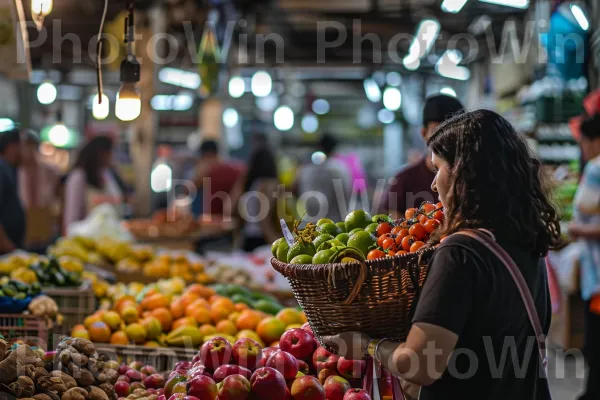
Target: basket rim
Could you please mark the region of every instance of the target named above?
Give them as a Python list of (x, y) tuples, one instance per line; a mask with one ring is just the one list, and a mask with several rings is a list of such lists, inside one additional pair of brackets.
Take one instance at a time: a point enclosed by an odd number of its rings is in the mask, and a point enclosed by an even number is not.
[[(272, 256), (271, 261), (272, 267), (286, 278), (312, 280), (328, 279), (331, 275), (332, 271), (342, 273), (347, 276), (353, 278), (360, 274), (361, 262), (345, 263), (311, 264), (293, 264), (283, 263)], [(436, 248), (427, 248), (414, 253), (410, 253), (373, 260), (367, 260), (364, 262), (368, 270), (393, 270), (405, 262), (409, 260), (417, 259), (423, 255), (433, 254)]]

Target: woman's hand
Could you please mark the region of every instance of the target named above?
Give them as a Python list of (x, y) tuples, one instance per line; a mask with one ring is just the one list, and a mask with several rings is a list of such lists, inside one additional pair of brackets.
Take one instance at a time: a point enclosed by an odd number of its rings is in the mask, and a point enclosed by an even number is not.
[(327, 336), (323, 337), (323, 342), (331, 348), (336, 350), (335, 353), (342, 357), (353, 360), (360, 360), (365, 356), (366, 350), (370, 337), (363, 333), (359, 332), (346, 332), (333, 336)]

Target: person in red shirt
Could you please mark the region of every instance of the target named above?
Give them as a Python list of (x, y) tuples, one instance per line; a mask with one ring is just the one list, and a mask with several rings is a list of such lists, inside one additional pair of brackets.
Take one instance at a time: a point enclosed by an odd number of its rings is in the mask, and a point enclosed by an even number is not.
[[(435, 175), (429, 150), (426, 154), (417, 164), (407, 166), (393, 178), (389, 187), (381, 199), (381, 211), (398, 216), (403, 216), (406, 209), (419, 206), (423, 201), (437, 202), (438, 196), (430, 188)], [(446, 95), (435, 95), (426, 99), (423, 114), (423, 126), (421, 132), (424, 139), (430, 136), (442, 122), (464, 110), (463, 106), (456, 98)]]
[(244, 172), (244, 165), (222, 160), (219, 155), (219, 147), (216, 141), (211, 140), (207, 140), (202, 143), (199, 151), (201, 158), (199, 162), (194, 180), (198, 193), (202, 193), (203, 205), (203, 214), (209, 214), (215, 216), (219, 216), (230, 220), (232, 215), (234, 204), (232, 204), (232, 191), (238, 179)]

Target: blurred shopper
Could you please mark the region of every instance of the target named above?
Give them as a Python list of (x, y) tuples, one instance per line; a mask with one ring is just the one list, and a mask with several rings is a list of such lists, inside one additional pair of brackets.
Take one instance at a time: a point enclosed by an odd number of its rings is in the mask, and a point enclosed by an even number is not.
[(26, 239), (24, 247), (29, 251), (42, 252), (55, 238), (58, 233), (57, 211), (60, 206), (60, 172), (55, 168), (43, 162), (39, 156), (39, 137), (34, 131), (25, 131), (23, 161), (18, 170), (18, 180), (19, 194), (27, 215)]
[(202, 213), (205, 214), (230, 218), (232, 214), (232, 208), (231, 193), (237, 181), (244, 172), (243, 166), (228, 161), (222, 160), (219, 154), (219, 147), (217, 142), (212, 140), (205, 140), (199, 148), (200, 158), (195, 176), (193, 180), (195, 185), (202, 200)]
[(600, 115), (596, 115), (582, 122), (580, 142), (583, 158), (587, 162), (574, 202), (575, 210), (574, 219), (569, 228), (570, 235), (579, 240), (581, 247), (580, 261), (581, 273), (581, 292), (585, 305), (584, 355), (589, 368), (585, 393), (580, 399), (585, 400), (600, 399), (600, 255)]
[(349, 202), (352, 189), (352, 177), (347, 165), (334, 157), (335, 151), (338, 144), (337, 140), (330, 134), (325, 134), (320, 138), (318, 150), (324, 154), (324, 161), (313, 155), (313, 163), (302, 167), (298, 172), (296, 184), (296, 191), (299, 198), (305, 199), (306, 221), (314, 221), (320, 218), (328, 218), (334, 221), (343, 221), (346, 214), (351, 206)]
[[(424, 201), (436, 202), (438, 197), (431, 188), (431, 183), (435, 177), (434, 168), (431, 161), (431, 153), (427, 152), (420, 162), (408, 166), (394, 177), (389, 188), (382, 196), (380, 208), (382, 212), (388, 212), (396, 216), (403, 217), (406, 209), (419, 206)], [(436, 130), (441, 123), (464, 109), (463, 105), (454, 97), (446, 95), (436, 95), (426, 99), (423, 114), (423, 126), (421, 130), (422, 135), (425, 140)]]
[(26, 223), (26, 216), (19, 195), (17, 179), (17, 169), (20, 165), (22, 161), (22, 154), (21, 133), (17, 128), (6, 132), (0, 132), (0, 254), (5, 254), (22, 247), (25, 235)]
[[(551, 308), (544, 259), (549, 250), (562, 245), (558, 214), (547, 193), (539, 161), (532, 158), (527, 143), (504, 118), (491, 111), (480, 110), (462, 114), (442, 125), (428, 140), (436, 172), (431, 189), (438, 194), (446, 210), (446, 222), (436, 234), (431, 245), (439, 244), (429, 263), (428, 275), (417, 303), (410, 330), (404, 344), (391, 339), (371, 338), (364, 333), (348, 332), (324, 339), (324, 343), (337, 348), (340, 356), (355, 360), (369, 354), (395, 375), (421, 387), (420, 400), (468, 399), (549, 400), (551, 396), (541, 360), (544, 356), (545, 340), (551, 321)], [(499, 257), (492, 249), (506, 256)], [(519, 282), (513, 276), (523, 278)]]
[(278, 186), (279, 182), (275, 157), (266, 144), (265, 138), (258, 134), (254, 139), (254, 149), (250, 156), (246, 174), (241, 180), (243, 193), (236, 202), (243, 227), (243, 250), (249, 252), (274, 241), (281, 236), (281, 229), (278, 224), (277, 213)]
[(63, 214), (63, 229), (67, 230), (71, 223), (83, 220), (97, 206), (101, 204), (112, 204), (119, 215), (122, 215), (123, 194), (110, 169), (112, 161), (113, 143), (108, 136), (96, 136), (87, 143), (79, 152), (73, 169), (66, 180), (64, 209)]

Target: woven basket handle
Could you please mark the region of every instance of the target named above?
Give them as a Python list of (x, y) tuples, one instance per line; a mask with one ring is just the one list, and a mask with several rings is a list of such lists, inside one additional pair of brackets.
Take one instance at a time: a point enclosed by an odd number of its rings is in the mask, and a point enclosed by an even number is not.
[(358, 296), (366, 279), (367, 275), (367, 266), (365, 262), (357, 260), (360, 264), (360, 268), (359, 275), (350, 294), (342, 303), (344, 305), (351, 305)]

